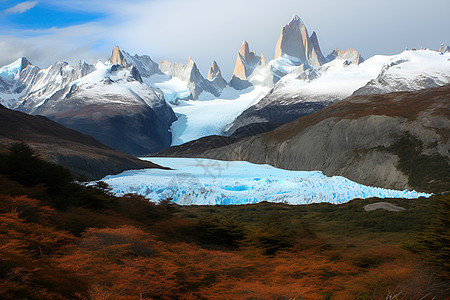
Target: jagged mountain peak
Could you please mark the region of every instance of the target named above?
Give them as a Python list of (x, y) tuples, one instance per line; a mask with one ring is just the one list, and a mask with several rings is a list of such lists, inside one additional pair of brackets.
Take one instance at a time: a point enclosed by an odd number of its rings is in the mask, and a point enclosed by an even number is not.
[(315, 68), (317, 68), (327, 62), (321, 52), (318, 44), (317, 35), (313, 31), (313, 35), (309, 36), (306, 26), (300, 18), (295, 14), (291, 21), (285, 26), (283, 28), (276, 46), (275, 53), (275, 59), (284, 56), (290, 59), (296, 64), (307, 64)]
[(207, 79), (211, 81), (214, 80), (219, 74), (221, 78), (222, 77), (220, 69), (216, 61), (214, 60), (213, 59), (212, 65), (209, 70), (207, 77)]
[(245, 59), (243, 60), (248, 60), (250, 57), (249, 45), (247, 41), (244, 41), (239, 51), (239, 54)]
[(110, 60), (112, 64), (121, 65), (124, 67), (127, 67), (128, 65), (126, 59), (125, 59), (123, 54), (120, 50), (118, 45), (115, 45), (115, 46), (112, 52), (112, 56), (111, 56)]
[(0, 77), (7, 80), (12, 80), (16, 78), (24, 69), (30, 65), (32, 65), (28, 60), (27, 58), (23, 57), (21, 57), (16, 60), (10, 64), (2, 67), (0, 69)]
[(207, 78), (211, 83), (220, 89), (221, 89), (225, 88), (227, 84), (225, 80), (223, 79), (220, 68), (215, 60), (214, 59), (211, 67), (208, 73)]
[(289, 23), (290, 24), (299, 24), (303, 23), (303, 22), (300, 17), (296, 14), (294, 14)]

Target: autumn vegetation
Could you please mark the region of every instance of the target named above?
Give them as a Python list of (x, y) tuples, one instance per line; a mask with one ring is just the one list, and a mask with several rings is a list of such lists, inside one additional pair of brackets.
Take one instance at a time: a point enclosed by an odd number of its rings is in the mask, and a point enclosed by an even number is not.
[(9, 154), (0, 155), (0, 299), (446, 299), (450, 297), (449, 276), (449, 216), (450, 194), (440, 194), (427, 199), (408, 200), (400, 199), (385, 200), (407, 209), (401, 212), (376, 211), (366, 212), (363, 207), (380, 199), (355, 200), (343, 205), (319, 204), (300, 206), (267, 203), (239, 206), (198, 206), (180, 207), (168, 201), (154, 204), (140, 196), (131, 194), (120, 197), (113, 196), (108, 186), (101, 182), (89, 187), (78, 184), (68, 171), (61, 167), (42, 161), (27, 145), (15, 144)]

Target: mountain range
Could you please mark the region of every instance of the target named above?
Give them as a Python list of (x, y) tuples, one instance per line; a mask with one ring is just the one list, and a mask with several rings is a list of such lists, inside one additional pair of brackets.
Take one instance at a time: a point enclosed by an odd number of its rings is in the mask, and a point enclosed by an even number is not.
[(275, 48), (274, 60), (266, 61), (265, 55), (250, 51), (249, 43), (244, 41), (237, 55), (234, 71), (229, 82), (223, 78), (219, 65), (214, 60), (206, 78), (202, 75), (195, 62), (190, 58), (186, 64), (163, 61), (157, 63), (147, 55), (131, 55), (115, 46), (109, 60), (92, 64), (80, 61), (75, 67), (60, 61), (44, 69), (40, 69), (25, 58), (20, 58), (11, 64), (0, 68), (0, 103), (8, 108), (34, 115), (42, 115), (65, 126), (92, 136), (104, 144), (129, 154), (138, 155), (158, 152), (172, 145), (177, 145), (209, 135), (248, 136), (271, 130), (279, 126), (315, 112), (352, 95), (364, 95), (417, 90), (445, 85), (450, 82), (450, 49), (443, 46), (439, 51), (427, 50), (408, 50), (393, 56), (375, 56), (364, 60), (356, 49), (341, 50), (335, 49), (327, 56), (323, 55), (316, 32), (309, 33), (303, 21), (296, 14), (282, 30)]
[(369, 95), (355, 95), (268, 132), (248, 137), (223, 136), (211, 136), (163, 150), (157, 156), (207, 158), (228, 161), (237, 161), (241, 160), (259, 164), (268, 164), (282, 169), (310, 171), (320, 170), (329, 176), (343, 176), (349, 179), (366, 185), (394, 189), (412, 189), (442, 192), (450, 189), (450, 152), (450, 111), (449, 107), (450, 93), (450, 84), (445, 86), (410, 92), (399, 92)]

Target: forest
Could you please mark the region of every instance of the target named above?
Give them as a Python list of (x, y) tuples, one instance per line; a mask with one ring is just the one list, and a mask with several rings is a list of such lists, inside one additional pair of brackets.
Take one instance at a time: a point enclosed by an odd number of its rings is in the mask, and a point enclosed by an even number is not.
[[(450, 193), (436, 194), (428, 199), (356, 199), (340, 206), (325, 203), (295, 206), (263, 202), (258, 204), (233, 206), (177, 206), (168, 199), (155, 204), (134, 193), (118, 197), (113, 195), (109, 187), (101, 181), (92, 186), (83, 185), (63, 167), (43, 161), (27, 144), (13, 144), (8, 153), (0, 154), (0, 299), (447, 299), (450, 295), (449, 218)], [(383, 210), (365, 211), (364, 205), (382, 201), (406, 208), (399, 213)]]

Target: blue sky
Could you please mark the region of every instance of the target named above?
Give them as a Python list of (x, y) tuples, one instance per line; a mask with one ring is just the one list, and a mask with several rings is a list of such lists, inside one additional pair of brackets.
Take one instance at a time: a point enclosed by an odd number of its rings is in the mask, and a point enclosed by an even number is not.
[(243, 40), (247, 40), (252, 51), (263, 53), (267, 59), (273, 58), (275, 45), (282, 27), (289, 21), (293, 14), (298, 14), (304, 21), (310, 33), (316, 31), (324, 56), (336, 48), (340, 49), (355, 48), (366, 58), (376, 54), (393, 54), (401, 52), (405, 47), (425, 47), (437, 49), (441, 43), (450, 44), (450, 27), (447, 22), (450, 9), (450, 0), (376, 0), (319, 0), (313, 1), (291, 0), (226, 0), (136, 0), (132, 1), (104, 0), (36, 0), (30, 1), (0, 0), (0, 66), (7, 64), (19, 57), (25, 56), (33, 63), (43, 68), (56, 61), (66, 61), (74, 63), (83, 58), (90, 62), (107, 58), (115, 44), (131, 53), (148, 54), (157, 61), (164, 60), (186, 62), (190, 55), (198, 64), (203, 74), (207, 73), (213, 59), (217, 60), (225, 76), (229, 77), (233, 69), (237, 52)]
[(58, 6), (49, 1), (3, 1), (0, 4), (0, 9), (3, 13), (2, 17), (0, 20), (0, 25), (3, 28), (8, 28), (26, 31), (26, 30), (45, 29), (53, 27), (63, 27), (101, 20), (105, 16), (98, 12), (93, 12), (77, 10), (69, 10), (65, 7)]

